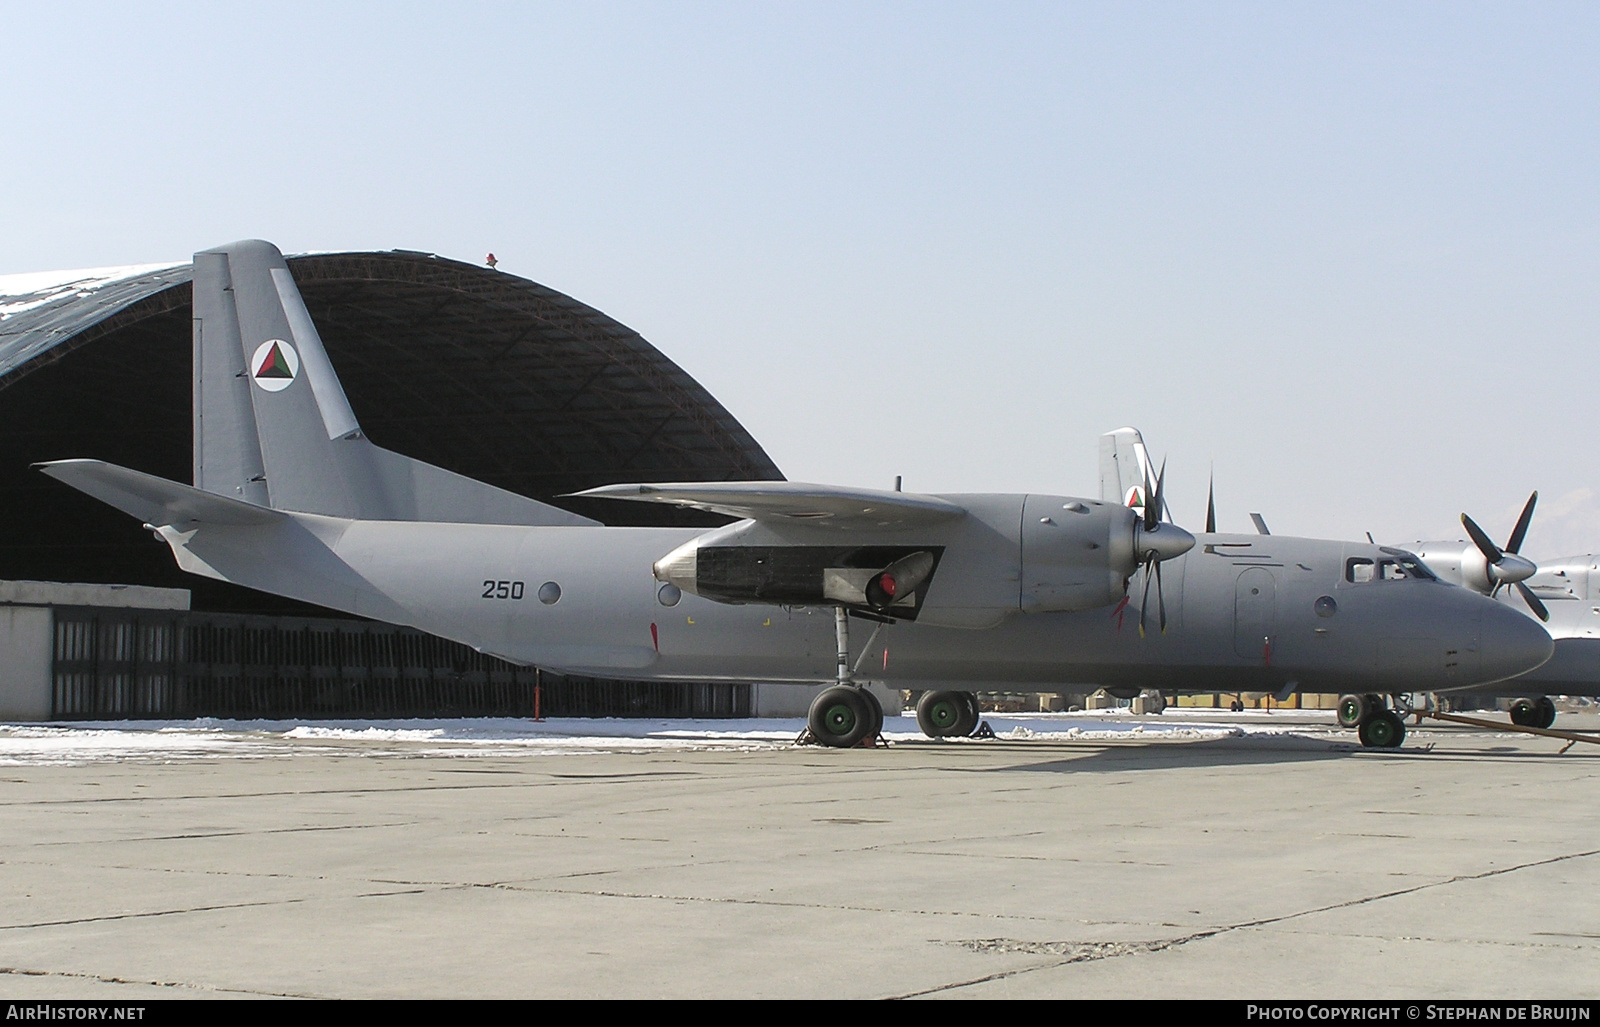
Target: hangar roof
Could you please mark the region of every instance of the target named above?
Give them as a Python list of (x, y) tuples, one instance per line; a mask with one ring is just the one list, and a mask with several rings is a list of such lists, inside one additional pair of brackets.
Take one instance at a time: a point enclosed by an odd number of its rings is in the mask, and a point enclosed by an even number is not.
[(0, 386), (32, 360), (123, 309), (164, 290), (191, 281), (192, 269), (186, 262), (17, 274), (0, 276)]

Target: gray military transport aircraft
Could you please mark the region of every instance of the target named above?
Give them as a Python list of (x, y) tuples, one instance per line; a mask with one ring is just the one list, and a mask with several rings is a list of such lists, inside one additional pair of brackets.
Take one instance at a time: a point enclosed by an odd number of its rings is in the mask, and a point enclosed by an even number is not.
[[(1041, 494), (928, 495), (782, 482), (611, 485), (582, 495), (696, 507), (741, 519), (713, 530), (610, 527), (374, 446), (364, 437), (281, 253), (268, 242), (245, 241), (196, 254), (194, 265), (194, 486), (85, 458), (41, 464), (44, 472), (139, 519), (168, 544), (183, 570), (452, 638), (511, 661), (565, 672), (651, 680), (759, 680), (825, 683), (810, 709), (809, 728), (822, 744), (847, 748), (877, 736), (883, 714), (861, 677), (924, 690), (918, 721), (933, 736), (966, 735), (978, 725), (973, 687), (1033, 690), (1081, 680), (1195, 691), (1345, 689), (1382, 693), (1494, 682), (1531, 669), (1550, 657), (1551, 638), (1531, 619), (1468, 590), (1441, 584), (1412, 554), (1375, 545), (1208, 533), (1198, 538), (1159, 517), (1163, 477), (1158, 474), (1142, 516), (1120, 503)], [(1390, 711), (1384, 729), (1361, 734), (1369, 744), (1397, 744), (1404, 730)], [(874, 626), (865, 644), (851, 652), (851, 619)], [(1370, 583), (1350, 578), (1353, 561), (1384, 568)]]

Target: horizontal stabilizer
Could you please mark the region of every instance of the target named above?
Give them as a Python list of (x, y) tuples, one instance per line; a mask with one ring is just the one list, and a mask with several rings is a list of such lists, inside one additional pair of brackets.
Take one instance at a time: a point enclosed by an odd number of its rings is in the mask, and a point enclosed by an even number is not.
[(772, 522), (807, 521), (822, 526), (900, 528), (935, 523), (965, 515), (965, 508), (935, 496), (784, 481), (758, 481), (664, 484), (629, 484), (605, 486), (573, 494), (585, 498), (602, 498), (659, 503), (714, 512), (743, 519)]
[(150, 525), (182, 527), (197, 523), (232, 525), (265, 524), (284, 519), (284, 514), (274, 510), (200, 490), (162, 478), (92, 459), (72, 459), (34, 465), (41, 471)]

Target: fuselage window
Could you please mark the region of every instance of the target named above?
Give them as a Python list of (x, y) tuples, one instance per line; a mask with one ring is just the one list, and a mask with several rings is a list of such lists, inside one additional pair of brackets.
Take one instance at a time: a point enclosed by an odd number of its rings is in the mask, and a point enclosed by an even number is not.
[(1374, 563), (1371, 559), (1359, 557), (1352, 557), (1347, 560), (1346, 567), (1346, 581), (1354, 583), (1362, 583), (1372, 581), (1374, 577)]

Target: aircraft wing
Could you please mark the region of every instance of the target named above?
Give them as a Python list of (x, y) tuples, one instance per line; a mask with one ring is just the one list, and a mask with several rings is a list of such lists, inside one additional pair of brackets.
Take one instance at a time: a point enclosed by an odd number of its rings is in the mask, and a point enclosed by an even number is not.
[(182, 526), (195, 523), (224, 524), (261, 524), (283, 519), (286, 515), (279, 511), (197, 489), (158, 477), (97, 460), (71, 459), (34, 465), (41, 471), (152, 526)]
[(629, 484), (609, 485), (573, 494), (578, 497), (652, 502), (704, 510), (738, 518), (777, 523), (795, 521), (840, 528), (887, 527), (891, 528), (919, 526), (957, 518), (967, 513), (963, 507), (936, 496), (784, 481), (755, 481), (658, 484)]

